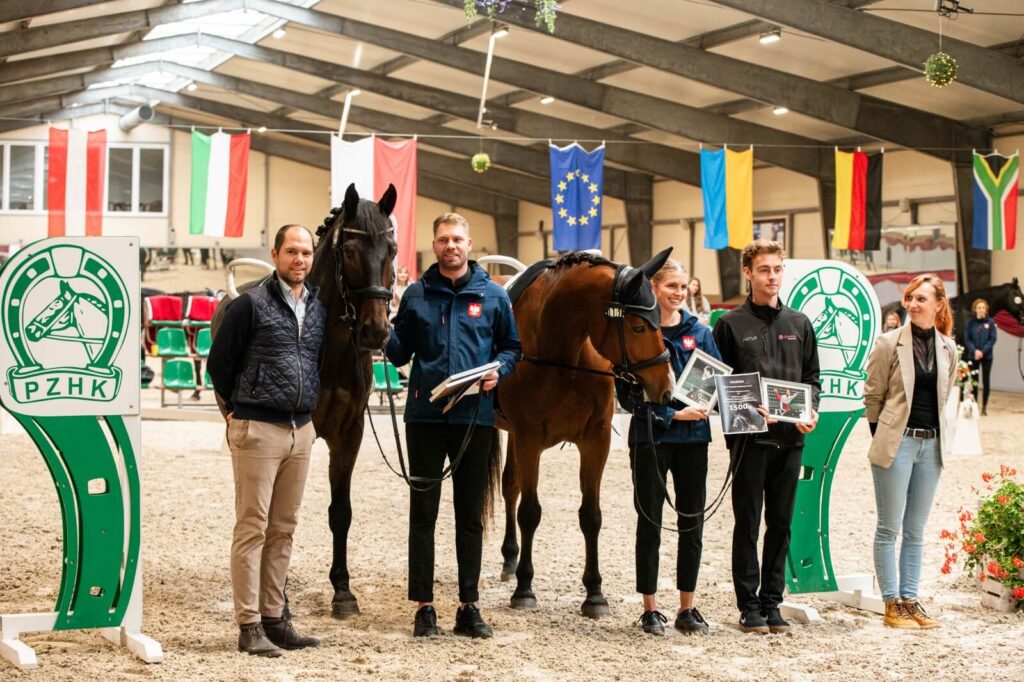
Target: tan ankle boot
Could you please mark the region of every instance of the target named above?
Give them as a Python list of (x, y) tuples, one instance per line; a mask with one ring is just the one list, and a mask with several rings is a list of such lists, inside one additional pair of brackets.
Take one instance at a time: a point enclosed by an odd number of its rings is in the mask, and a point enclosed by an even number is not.
[(911, 617), (918, 625), (922, 629), (929, 629), (939, 627), (940, 623), (935, 619), (928, 616), (919, 602), (916, 600), (904, 600), (902, 604), (907, 615)]
[(885, 613), (883, 621), (884, 625), (895, 628), (908, 629), (918, 629), (920, 625), (907, 612), (902, 601), (897, 598), (885, 601)]

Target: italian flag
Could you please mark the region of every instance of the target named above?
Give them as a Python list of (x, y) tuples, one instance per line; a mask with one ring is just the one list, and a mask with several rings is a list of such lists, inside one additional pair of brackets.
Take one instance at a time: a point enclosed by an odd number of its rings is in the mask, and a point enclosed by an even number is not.
[(47, 179), (48, 237), (79, 236), (101, 236), (106, 168), (107, 135), (105, 130), (87, 132), (83, 130), (64, 130), (51, 127), (49, 131), (49, 161)]
[(250, 134), (231, 135), (219, 132), (209, 136), (193, 130), (190, 211), (190, 233), (216, 237), (242, 237), (244, 227)]
[(334, 207), (342, 204), (347, 187), (353, 182), (361, 199), (378, 202), (390, 183), (397, 189), (397, 202), (390, 218), (396, 226), (396, 238), (398, 249), (396, 268), (403, 265), (407, 267), (414, 280), (417, 273), (416, 230), (417, 162), (417, 143), (416, 138), (390, 141), (373, 136), (354, 142), (347, 142), (335, 135), (331, 135), (331, 164), (332, 200)]

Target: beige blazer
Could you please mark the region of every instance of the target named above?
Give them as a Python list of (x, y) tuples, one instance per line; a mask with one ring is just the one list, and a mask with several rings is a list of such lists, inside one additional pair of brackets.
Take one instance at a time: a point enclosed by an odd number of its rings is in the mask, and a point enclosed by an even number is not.
[[(879, 336), (869, 357), (864, 392), (864, 400), (868, 423), (878, 423), (868, 454), (870, 463), (888, 469), (894, 461), (908, 421), (914, 389), (915, 374), (911, 326), (908, 322), (901, 327)], [(945, 407), (953, 389), (955, 378), (957, 350), (954, 340), (936, 330), (935, 348), (937, 365), (940, 438), (940, 455), (945, 453), (948, 446), (947, 440), (953, 425), (947, 421)]]

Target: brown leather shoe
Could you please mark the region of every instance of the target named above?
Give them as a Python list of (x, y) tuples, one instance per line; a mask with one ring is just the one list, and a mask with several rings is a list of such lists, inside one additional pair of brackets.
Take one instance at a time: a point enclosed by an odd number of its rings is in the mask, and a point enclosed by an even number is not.
[(293, 650), (319, 646), (319, 640), (315, 637), (300, 635), (293, 627), (291, 620), (282, 617), (277, 619), (263, 618), (262, 625), (268, 639), (280, 649)]
[(941, 622), (927, 615), (920, 602), (915, 599), (913, 600), (903, 600), (902, 604), (906, 613), (917, 623), (919, 628), (924, 629), (930, 629), (939, 627)]
[(885, 600), (885, 613), (883, 621), (884, 625), (895, 628), (906, 629), (918, 629), (920, 625), (908, 613), (902, 601), (897, 598)]
[(238, 651), (262, 657), (274, 658), (282, 656), (283, 651), (267, 637), (260, 622), (241, 625), (238, 643)]

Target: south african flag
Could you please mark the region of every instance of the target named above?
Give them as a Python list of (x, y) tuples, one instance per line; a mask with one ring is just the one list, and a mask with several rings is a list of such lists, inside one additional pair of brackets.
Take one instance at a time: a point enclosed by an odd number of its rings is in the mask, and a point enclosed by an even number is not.
[(1007, 157), (996, 153), (988, 155), (973, 154), (974, 184), (973, 236), (972, 248), (982, 250), (1009, 250), (1015, 247), (1018, 198), (1019, 152)]

